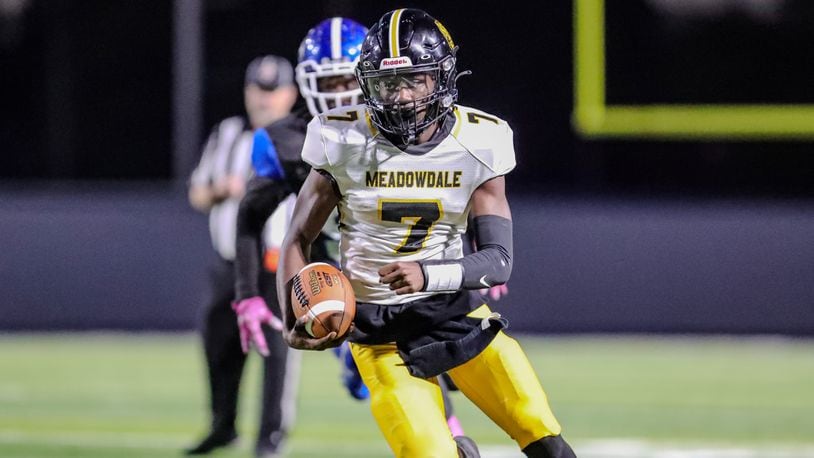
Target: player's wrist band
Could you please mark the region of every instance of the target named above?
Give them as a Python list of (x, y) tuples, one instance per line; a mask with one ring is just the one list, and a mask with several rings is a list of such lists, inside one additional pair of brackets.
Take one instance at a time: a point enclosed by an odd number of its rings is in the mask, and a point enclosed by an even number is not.
[(463, 268), (459, 262), (453, 261), (454, 262), (432, 263), (420, 263), (425, 280), (423, 290), (429, 292), (452, 292), (460, 290), (463, 280)]
[(453, 292), (463, 289), (481, 289), (505, 283), (508, 279), (512, 268), (512, 225), (510, 219), (495, 215), (481, 215), (473, 219), (472, 224), (476, 233), (477, 247), (478, 251), (469, 254), (458, 260), (431, 260), (419, 261), (425, 281), (423, 291), (432, 292)]

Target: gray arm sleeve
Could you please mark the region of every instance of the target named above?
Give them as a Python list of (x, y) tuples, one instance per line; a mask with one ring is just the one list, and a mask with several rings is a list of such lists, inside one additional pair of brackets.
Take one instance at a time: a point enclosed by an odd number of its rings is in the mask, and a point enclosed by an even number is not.
[[(474, 289), (486, 288), (508, 282), (512, 267), (513, 250), (512, 241), (512, 220), (495, 215), (483, 215), (474, 218), (471, 224), (474, 234), (477, 251), (455, 261), (425, 261), (421, 263), (425, 279), (425, 290)], [(457, 264), (461, 269), (462, 280), (460, 284), (451, 278), (446, 278), (440, 282), (444, 285), (450, 284), (459, 286), (450, 288), (436, 287), (436, 277), (439, 270), (431, 266), (447, 266), (452, 267)], [(454, 270), (441, 270), (443, 276), (451, 275)]]
[(509, 279), (512, 268), (513, 249), (512, 228), (512, 220), (494, 215), (482, 215), (474, 218), (472, 222), (477, 251), (463, 257), (460, 261), (463, 268), (463, 289), (478, 289), (506, 283)]

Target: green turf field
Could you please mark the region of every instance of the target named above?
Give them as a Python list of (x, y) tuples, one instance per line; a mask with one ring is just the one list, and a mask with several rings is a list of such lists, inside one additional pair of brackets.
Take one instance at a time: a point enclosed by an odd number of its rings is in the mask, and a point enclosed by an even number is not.
[[(814, 457), (814, 341), (758, 338), (676, 339), (607, 337), (538, 338), (522, 337), (522, 341), (549, 395), (553, 407), (579, 457), (664, 457), (791, 458)], [(175, 457), (205, 431), (207, 422), (203, 359), (197, 337), (192, 334), (13, 334), (0, 337), (0, 458), (70, 457)], [(338, 364), (329, 353), (304, 354), (297, 426), (290, 442), (289, 457), (389, 457), (389, 449), (379, 436), (366, 405), (348, 398), (338, 382)], [(518, 457), (514, 445), (459, 393), (453, 395), (466, 432), (477, 440), (488, 457)], [(251, 359), (241, 414), (242, 444), (215, 457), (251, 457), (258, 383), (258, 357)]]

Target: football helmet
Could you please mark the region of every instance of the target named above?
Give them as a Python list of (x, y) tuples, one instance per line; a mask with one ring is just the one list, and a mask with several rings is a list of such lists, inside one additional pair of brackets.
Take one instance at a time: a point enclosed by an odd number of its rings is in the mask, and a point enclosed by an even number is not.
[[(306, 102), (310, 113), (315, 116), (334, 107), (357, 104), (361, 93), (353, 79), (355, 68), (360, 54), (361, 46), (368, 29), (360, 24), (350, 19), (339, 17), (334, 17), (322, 21), (309, 31), (300, 45), (298, 56), (298, 64), (295, 70), (299, 90)], [(351, 85), (338, 92), (329, 91), (321, 88), (320, 80), (324, 78), (339, 77), (346, 76)]]
[(457, 48), (445, 27), (437, 20), (421, 9), (397, 9), (382, 16), (370, 30), (363, 44), (356, 74), (373, 122), (381, 131), (400, 138), (403, 144), (412, 144), (420, 133), (451, 111), (458, 96), (456, 85), (456, 58)]

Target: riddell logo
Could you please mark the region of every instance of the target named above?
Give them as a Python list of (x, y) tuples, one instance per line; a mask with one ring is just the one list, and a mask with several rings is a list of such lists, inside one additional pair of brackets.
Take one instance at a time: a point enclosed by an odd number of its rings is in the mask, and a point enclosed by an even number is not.
[(380, 69), (390, 68), (394, 68), (412, 66), (412, 62), (410, 58), (406, 56), (402, 57), (399, 57), (383, 59), (380, 65)]

